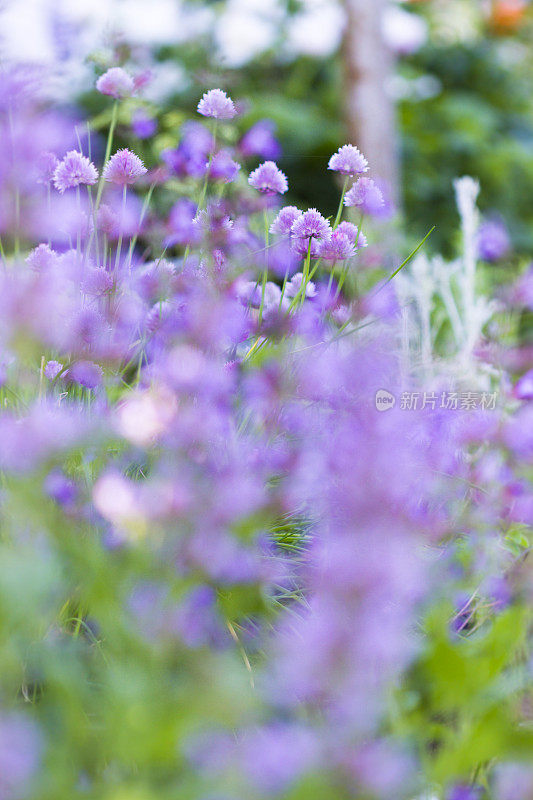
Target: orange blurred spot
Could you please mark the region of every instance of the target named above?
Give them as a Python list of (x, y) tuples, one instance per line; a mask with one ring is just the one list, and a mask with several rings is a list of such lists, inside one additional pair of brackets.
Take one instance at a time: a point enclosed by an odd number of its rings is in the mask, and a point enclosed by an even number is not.
[(493, 6), (490, 19), (492, 26), (499, 32), (508, 32), (518, 29), (522, 23), (528, 7), (528, 0), (496, 0)]

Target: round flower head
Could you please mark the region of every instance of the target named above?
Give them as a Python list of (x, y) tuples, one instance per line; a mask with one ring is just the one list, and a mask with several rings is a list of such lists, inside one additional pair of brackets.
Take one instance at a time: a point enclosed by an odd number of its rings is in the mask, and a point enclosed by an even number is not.
[(44, 369), (44, 374), (46, 378), (53, 381), (59, 374), (63, 368), (63, 364), (54, 360), (52, 360), (47, 362)]
[(104, 169), (104, 179), (119, 185), (126, 185), (135, 183), (136, 180), (147, 172), (147, 170), (142, 161), (136, 154), (127, 149), (118, 150), (109, 160)]
[(288, 206), (281, 209), (272, 223), (270, 227), (270, 232), (274, 234), (285, 235), (289, 235), (293, 226), (295, 221), (303, 214), (296, 206)]
[(509, 234), (504, 223), (499, 220), (489, 220), (481, 224), (478, 233), (477, 242), (478, 256), (482, 259), (491, 262), (498, 261), (508, 254), (511, 248), (511, 244)]
[(337, 230), (332, 234), (331, 238), (324, 240), (320, 247), (320, 256), (327, 261), (341, 261), (355, 256), (355, 249), (354, 245), (346, 234)]
[(229, 151), (224, 149), (214, 155), (209, 166), (209, 176), (211, 180), (218, 182), (229, 183), (234, 181), (241, 168), (240, 164), (233, 160)]
[(286, 176), (277, 166), (274, 161), (266, 161), (250, 174), (248, 182), (252, 187), (261, 192), (268, 195), (283, 194), (288, 190), (288, 182)]
[(373, 180), (367, 177), (361, 177), (352, 187), (345, 197), (344, 204), (348, 207), (357, 207), (365, 214), (373, 215), (379, 212), (384, 206), (384, 200), (382, 192)]
[(52, 152), (43, 152), (38, 160), (37, 169), (38, 173), (37, 182), (43, 184), (49, 184), (53, 179), (55, 171), (59, 162), (58, 158)]
[(368, 164), (367, 160), (355, 146), (349, 144), (343, 146), (331, 157), (328, 165), (328, 169), (348, 175), (362, 174), (368, 170)]
[(55, 188), (62, 194), (68, 189), (77, 187), (81, 184), (90, 185), (95, 184), (98, 178), (98, 173), (93, 163), (86, 157), (76, 151), (69, 151), (64, 158), (58, 165), (55, 170), (53, 180)]
[(133, 93), (135, 87), (133, 78), (123, 69), (119, 67), (113, 67), (106, 71), (103, 75), (99, 77), (96, 83), (96, 88), (100, 93), (114, 97), (116, 99), (120, 99), (129, 96)]
[[(287, 284), (285, 293), (286, 297), (293, 298), (301, 291), (303, 276), (303, 272), (297, 272)], [(311, 280), (306, 284), (305, 295), (308, 299), (316, 296), (316, 286)]]
[(329, 239), (332, 232), (330, 224), (317, 209), (309, 209), (296, 219), (292, 227), (291, 232), (294, 237), (300, 239), (306, 239), (313, 238), (321, 240)]
[(236, 110), (233, 101), (227, 96), (225, 92), (220, 89), (212, 89), (204, 94), (198, 105), (197, 110), (201, 115), (218, 119), (232, 119), (236, 114)]
[(347, 221), (342, 221), (336, 229), (336, 232), (345, 234), (353, 245), (355, 243), (357, 239), (358, 229), (356, 225)]

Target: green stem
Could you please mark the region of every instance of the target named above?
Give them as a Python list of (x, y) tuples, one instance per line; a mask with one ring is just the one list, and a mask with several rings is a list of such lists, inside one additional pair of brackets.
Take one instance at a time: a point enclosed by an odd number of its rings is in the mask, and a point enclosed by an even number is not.
[(152, 184), (149, 189), (143, 203), (139, 220), (139, 231), (135, 233), (133, 237), (130, 242), (127, 265), (128, 265), (128, 269), (131, 268), (131, 265), (133, 253), (136, 243), (137, 243), (138, 235), (142, 226), (155, 186), (155, 184)]
[(124, 184), (123, 189), (122, 205), (120, 221), (119, 237), (118, 242), (115, 259), (115, 263), (114, 270), (116, 276), (119, 264), (122, 246), (123, 235), (123, 231), (125, 216), (126, 204), (127, 188), (127, 184)]
[(204, 205), (207, 192), (210, 169), (214, 152), (215, 154), (216, 149), (217, 137), (218, 121), (216, 118), (214, 121), (213, 134), (213, 141), (214, 139), (213, 149), (210, 154), (204, 180), (199, 202), (197, 209), (197, 213), (202, 210)]
[(261, 304), (259, 311), (259, 325), (262, 321), (266, 286), (268, 274), (268, 259), (269, 237), (269, 229), (268, 212), (265, 207), (264, 212), (265, 245), (265, 266), (263, 271), (262, 284)]
[(343, 210), (344, 200), (346, 193), (350, 176), (346, 176), (344, 182), (342, 191), (339, 205), (337, 213), (333, 227), (335, 229), (337, 228), (340, 222), (342, 216)]
[(111, 119), (106, 146), (105, 156), (102, 170), (100, 176), (97, 191), (95, 210), (97, 211), (99, 207), (104, 186), (105, 181), (104, 178), (104, 170), (109, 160), (113, 141), (115, 128), (116, 128), (118, 111), (118, 101), (116, 100), (113, 105)]

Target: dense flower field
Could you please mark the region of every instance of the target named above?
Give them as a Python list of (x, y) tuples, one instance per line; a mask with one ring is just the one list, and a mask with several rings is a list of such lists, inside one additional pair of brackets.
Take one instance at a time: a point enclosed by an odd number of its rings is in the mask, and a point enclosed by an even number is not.
[[(527, 273), (494, 304), (480, 294), (476, 256), (494, 240), (477, 228), (475, 181), (464, 179), (457, 184), (465, 253), (452, 265), (414, 253), (389, 274), (362, 265), (366, 220), (384, 213), (385, 201), (357, 147), (344, 144), (324, 166), (340, 176), (337, 217), (281, 204), (289, 182), (275, 162), (279, 147), (267, 122), (257, 124), (237, 143), (232, 127), (239, 105), (218, 88), (199, 99), (197, 118), (182, 125), (179, 147), (163, 151), (160, 163), (148, 169), (134, 151), (114, 146), (121, 103), (142, 90), (143, 80), (114, 67), (98, 79), (95, 89), (109, 97), (110, 124), (105, 151), (85, 124), (43, 102), (37, 72), (13, 66), (0, 78), (0, 220), (2, 271), (0, 277), (0, 800), (83, 798), (114, 800), (390, 800), (402, 798), (532, 800), (533, 790), (530, 527), (533, 523), (533, 377), (530, 352), (513, 347), (512, 334), (520, 309), (533, 309), (533, 273)], [(151, 120), (138, 113), (133, 127), (140, 139), (152, 135)]]

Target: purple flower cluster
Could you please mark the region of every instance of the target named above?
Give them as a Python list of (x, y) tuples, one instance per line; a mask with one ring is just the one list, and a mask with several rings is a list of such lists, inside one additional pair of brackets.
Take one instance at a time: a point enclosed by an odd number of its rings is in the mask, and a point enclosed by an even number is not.
[[(341, 217), (347, 207), (378, 214), (384, 199), (375, 182), (362, 176), (339, 202), (338, 218), (275, 203), (288, 189), (287, 177), (268, 159), (243, 180), (235, 153), (277, 158), (271, 126), (253, 129), (241, 141), (196, 122), (183, 125), (177, 147), (164, 153), (147, 192), (138, 181), (148, 170), (135, 152), (122, 148), (105, 163), (99, 187), (96, 165), (59, 135), (27, 149), (31, 167), (18, 196), (29, 209), (35, 201), (46, 224), (38, 237), (30, 214), (23, 259), (9, 238), (0, 279), (0, 468), (1, 476), (0, 641), (5, 655), (0, 683), (0, 800), (42, 796), (142, 796), (246, 797), (411, 798), (423, 795), (443, 772), (437, 795), (453, 800), (481, 798), (469, 752), (480, 742), (483, 780), (501, 800), (524, 800), (533, 786), (530, 765), (513, 760), (528, 748), (525, 648), (530, 624), (529, 528), (532, 524), (533, 384), (529, 351), (514, 353), (513, 377), (502, 382), (507, 408), (466, 412), (440, 403), (449, 374), (418, 381), (398, 343), (406, 336), (393, 285), (359, 281), (358, 292), (344, 289), (366, 239), (359, 226)], [(356, 147), (345, 145), (330, 160), (330, 168), (348, 177), (363, 174), (369, 165)], [(213, 89), (198, 104), (200, 115), (229, 120), (236, 114), (232, 99)], [(119, 99), (133, 92), (132, 80), (119, 68), (99, 78), (98, 91)], [(492, 766), (492, 738), (478, 733), (486, 728), (509, 737), (504, 762)], [(532, 304), (529, 272), (511, 295), (521, 309)], [(464, 718), (456, 697), (475, 697)], [(425, 399), (408, 409), (399, 393)], [(88, 192), (65, 192), (86, 184)]]

